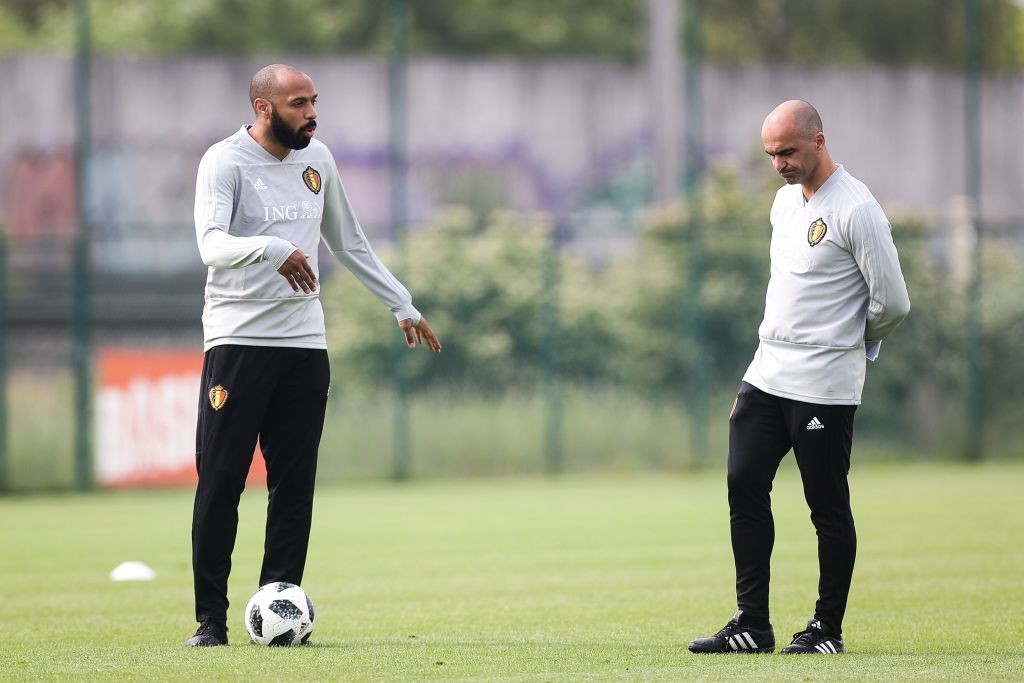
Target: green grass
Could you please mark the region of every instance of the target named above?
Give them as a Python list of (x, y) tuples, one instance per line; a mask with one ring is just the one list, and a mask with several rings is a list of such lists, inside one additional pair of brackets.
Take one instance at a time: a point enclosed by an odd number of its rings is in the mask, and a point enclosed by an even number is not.
[(12, 369), (7, 376), (7, 400), (8, 436), (7, 451), (9, 484), (18, 490), (59, 489), (72, 487), (74, 480), (74, 424), (72, 380), (69, 372), (62, 368), (33, 368), (29, 369)]
[[(484, 397), (458, 392), (438, 391), (412, 397), (409, 403), (411, 436), (414, 444), (413, 475), (426, 476), (528, 475), (545, 472), (545, 402), (541, 393)], [(693, 465), (689, 454), (691, 439), (685, 406), (678, 401), (661, 403), (608, 389), (589, 391), (574, 387), (562, 390), (561, 403), (564, 468), (574, 472), (685, 469)], [(326, 479), (379, 478), (391, 472), (394, 398), (389, 392), (347, 395), (339, 393), (330, 401), (321, 450), (320, 474)], [(717, 400), (720, 417), (709, 429), (715, 452), (724, 452), (726, 418), (733, 397)]]
[[(410, 427), (414, 450), (411, 472), (415, 476), (538, 474), (545, 471), (545, 404), (541, 394), (495, 396), (484, 398), (452, 391), (438, 391), (410, 398)], [(565, 388), (561, 397), (564, 466), (573, 472), (685, 469), (691, 466), (689, 429), (685, 406), (678, 401), (661, 403), (609, 390), (585, 391), (579, 388)], [(16, 491), (59, 490), (74, 486), (74, 423), (71, 378), (57, 370), (14, 373), (9, 381), (8, 402), (10, 413), (10, 487)], [(386, 478), (391, 473), (394, 432), (394, 398), (389, 391), (336, 391), (330, 399), (320, 453), (321, 481)], [(726, 416), (732, 396), (711, 400), (718, 417), (709, 427), (710, 452), (724, 453)]]
[[(691, 431), (688, 408), (683, 402), (606, 388), (563, 385), (560, 392), (561, 438), (564, 470), (573, 473), (679, 472), (720, 461), (727, 449), (727, 415), (734, 397), (731, 391), (712, 392), (706, 400), (705, 447)], [(412, 454), (410, 472), (413, 477), (501, 475), (537, 475), (547, 470), (545, 440), (549, 407), (539, 386), (535, 392), (480, 396), (465, 392), (437, 390), (411, 396), (408, 405)], [(65, 367), (14, 370), (8, 378), (9, 439), (7, 476), (9, 489), (17, 491), (64, 490), (74, 487), (74, 428), (72, 380)], [(320, 481), (333, 482), (387, 478), (393, 470), (394, 398), (392, 392), (338, 388), (329, 400), (320, 454)], [(906, 435), (880, 432), (858, 421), (854, 458), (861, 462), (899, 457), (918, 460), (948, 459), (958, 452), (956, 420), (951, 428), (922, 440)], [(997, 419), (986, 427), (986, 458), (1020, 457), (1024, 449), (1015, 427)]]
[[(317, 604), (316, 646), (292, 650), (264, 649), (246, 643), (240, 610), (256, 582), (261, 554), (264, 496), (258, 490), (244, 496), (231, 587), (231, 647), (196, 651), (182, 645), (193, 629), (189, 553), (190, 491), (170, 491), (1, 498), (3, 614), (0, 625), (0, 679), (21, 680), (603, 680), (1019, 680), (1024, 678), (1024, 509), (1019, 492), (1024, 462), (979, 465), (856, 465), (852, 475), (861, 551), (845, 630), (849, 652), (841, 657), (695, 656), (685, 650), (688, 639), (717, 630), (733, 611), (732, 568), (722, 472), (682, 475), (438, 481), (320, 487), (305, 585)], [(815, 544), (792, 461), (787, 459), (774, 493), (778, 533), (773, 568), (773, 621), (780, 641), (801, 627), (812, 611), (816, 580)], [(159, 573), (152, 583), (111, 583), (106, 574), (123, 560), (144, 560)]]

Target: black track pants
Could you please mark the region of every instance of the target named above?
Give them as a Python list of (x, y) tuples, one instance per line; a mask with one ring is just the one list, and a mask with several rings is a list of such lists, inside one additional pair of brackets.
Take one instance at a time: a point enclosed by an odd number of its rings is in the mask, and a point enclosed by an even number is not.
[(326, 350), (225, 345), (212, 348), (205, 354), (198, 418), (196, 459), (199, 478), (195, 498), (192, 531), (194, 585), (197, 620), (211, 619), (224, 624), (228, 607), (227, 586), (238, 523), (238, 505), (258, 439), (267, 467), (268, 502), (264, 558), (258, 586), (275, 580), (301, 584), (309, 539), (318, 449), (323, 426), (330, 375)]
[(774, 525), (770, 501), (773, 480), (783, 457), (793, 449), (802, 479), (804, 494), (818, 538), (819, 594), (814, 616), (836, 633), (840, 633), (851, 582), (856, 552), (856, 536), (847, 477), (850, 467), (855, 406), (810, 404), (770, 395), (745, 382), (741, 386), (730, 422), (728, 465), (728, 490), (732, 547), (735, 561), (738, 608), (751, 617), (769, 620), (770, 559), (774, 543)]

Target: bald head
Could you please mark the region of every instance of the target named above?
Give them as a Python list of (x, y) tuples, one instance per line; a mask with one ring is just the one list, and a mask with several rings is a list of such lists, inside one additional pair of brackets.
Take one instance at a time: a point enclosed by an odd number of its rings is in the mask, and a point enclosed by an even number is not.
[(803, 100), (789, 100), (779, 105), (766, 117), (763, 127), (762, 132), (770, 131), (777, 134), (782, 133), (794, 134), (802, 138), (810, 138), (823, 131), (822, 121), (816, 109), (809, 103)]
[(270, 100), (280, 91), (282, 83), (290, 77), (300, 77), (308, 79), (307, 75), (294, 67), (283, 64), (271, 64), (260, 69), (251, 79), (249, 94), (251, 103), (255, 104), (257, 98)]
[(827, 149), (820, 116), (813, 106), (802, 100), (789, 100), (779, 105), (766, 117), (762, 129), (762, 140), (766, 154), (771, 158), (774, 168), (790, 185), (799, 183), (803, 188), (804, 199), (809, 199), (836, 168)]

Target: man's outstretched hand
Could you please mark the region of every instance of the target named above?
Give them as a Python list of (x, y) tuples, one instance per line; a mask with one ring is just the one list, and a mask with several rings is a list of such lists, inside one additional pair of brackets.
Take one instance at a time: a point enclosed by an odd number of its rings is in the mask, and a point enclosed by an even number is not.
[(419, 344), (425, 344), (432, 351), (436, 353), (441, 353), (441, 345), (439, 340), (424, 316), (421, 316), (420, 321), (414, 326), (411, 319), (406, 319), (399, 322), (399, 325), (405, 335), (407, 344), (410, 348), (414, 348)]

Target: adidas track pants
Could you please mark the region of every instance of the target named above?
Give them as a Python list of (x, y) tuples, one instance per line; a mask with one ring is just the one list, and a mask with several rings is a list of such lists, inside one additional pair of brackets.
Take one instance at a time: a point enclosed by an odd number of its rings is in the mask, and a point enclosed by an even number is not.
[(784, 456), (792, 449), (800, 471), (804, 494), (818, 538), (819, 593), (814, 616), (828, 626), (831, 632), (840, 635), (851, 582), (856, 552), (856, 535), (847, 478), (850, 467), (855, 405), (825, 405), (805, 403), (770, 395), (743, 381), (730, 420), (728, 463), (728, 494), (732, 548), (735, 562), (738, 608), (751, 618), (767, 622), (769, 618), (770, 559), (774, 543), (775, 532), (770, 500), (773, 479)]
[(196, 459), (198, 478), (192, 525), (193, 570), (197, 621), (225, 622), (228, 605), (227, 588), (238, 523), (238, 504), (258, 441), (266, 463), (268, 500), (264, 555), (258, 586), (277, 580), (301, 584), (309, 539), (318, 449), (323, 427), (330, 376), (327, 350), (225, 345), (212, 348), (205, 354), (198, 417)]

